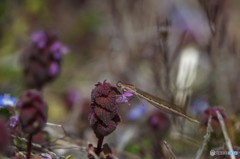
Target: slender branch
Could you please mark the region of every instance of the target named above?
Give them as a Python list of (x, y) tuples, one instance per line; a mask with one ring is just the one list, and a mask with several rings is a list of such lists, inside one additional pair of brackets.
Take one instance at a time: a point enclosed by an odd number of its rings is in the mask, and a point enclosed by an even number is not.
[(63, 125), (53, 123), (47, 122), (47, 124), (46, 122), (47, 126), (53, 126), (58, 127), (62, 129), (64, 135), (63, 136), (56, 139), (51, 142), (51, 144), (55, 144), (58, 140), (62, 140), (66, 138), (66, 137), (70, 137), (70, 136), (66, 130), (65, 129)]
[(194, 159), (200, 159), (201, 156), (203, 152), (205, 147), (206, 147), (207, 143), (209, 140), (211, 136), (211, 132), (213, 131), (211, 126), (212, 116), (210, 115), (208, 119), (208, 121), (206, 133), (204, 136), (204, 140), (202, 146), (201, 147), (197, 152), (196, 158)]
[[(219, 112), (220, 111), (216, 111), (218, 119), (220, 123), (222, 130), (226, 143), (226, 145), (229, 151), (232, 152), (233, 152), (233, 149), (230, 138), (227, 132), (226, 126), (224, 120), (222, 116)], [(230, 158), (232, 159), (236, 159), (235, 155), (231, 154), (230, 153)]]
[(171, 148), (168, 143), (164, 140), (162, 143), (163, 143), (163, 144), (167, 149), (170, 154), (172, 159), (176, 159), (176, 156)]
[(51, 123), (49, 122), (45, 123), (49, 126), (51, 126), (60, 127), (62, 130), (65, 136), (69, 136), (68, 132), (67, 132), (63, 126), (63, 125)]

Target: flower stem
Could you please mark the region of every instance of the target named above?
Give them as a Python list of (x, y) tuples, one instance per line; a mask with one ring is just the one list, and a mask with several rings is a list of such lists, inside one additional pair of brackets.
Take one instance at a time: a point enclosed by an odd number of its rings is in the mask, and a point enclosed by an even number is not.
[(32, 141), (32, 134), (30, 134), (28, 140), (27, 150), (27, 154), (26, 159), (30, 159), (31, 155)]
[(98, 155), (100, 154), (102, 150), (102, 146), (104, 138), (104, 136), (100, 136), (99, 138), (98, 136), (98, 142), (96, 152), (97, 156)]

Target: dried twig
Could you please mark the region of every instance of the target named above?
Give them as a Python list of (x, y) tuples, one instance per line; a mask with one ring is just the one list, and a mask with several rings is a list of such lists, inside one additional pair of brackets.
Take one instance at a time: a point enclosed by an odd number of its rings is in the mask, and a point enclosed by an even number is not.
[(197, 151), (196, 158), (194, 159), (200, 159), (201, 156), (203, 152), (205, 147), (206, 147), (207, 143), (210, 139), (211, 135), (212, 130), (213, 132), (211, 125), (212, 116), (210, 115), (208, 119), (208, 121), (206, 133), (204, 136), (204, 140), (202, 145), (200, 149)]
[[(168, 158), (175, 159), (176, 159), (176, 157), (174, 153), (168, 143), (164, 140), (162, 143), (163, 143), (163, 144), (166, 148), (171, 156), (171, 157)], [(165, 155), (165, 157), (166, 157), (166, 156)]]
[(87, 150), (86, 147), (81, 147), (76, 145), (74, 146), (69, 146), (65, 147), (61, 146), (52, 146), (49, 148), (54, 149), (63, 149), (67, 150), (76, 149), (82, 151), (86, 151)]
[[(226, 126), (224, 120), (222, 116), (219, 112), (220, 111), (216, 111), (218, 119), (220, 123), (222, 130), (226, 143), (226, 145), (229, 151), (232, 152), (233, 152), (233, 149), (230, 138), (227, 132)], [(232, 159), (236, 159), (235, 155), (231, 154), (230, 153), (230, 158)]]
[(63, 126), (63, 125), (51, 123), (49, 122), (47, 122), (48, 127), (49, 126), (53, 126), (60, 127), (62, 129), (65, 136), (69, 136), (69, 135)]
[(52, 141), (52, 144), (54, 144), (59, 140), (67, 138), (65, 137), (70, 137), (70, 136), (63, 126), (63, 125), (51, 123), (49, 122), (47, 122), (47, 126), (53, 126), (58, 127), (62, 129), (64, 135), (63, 136), (56, 139)]

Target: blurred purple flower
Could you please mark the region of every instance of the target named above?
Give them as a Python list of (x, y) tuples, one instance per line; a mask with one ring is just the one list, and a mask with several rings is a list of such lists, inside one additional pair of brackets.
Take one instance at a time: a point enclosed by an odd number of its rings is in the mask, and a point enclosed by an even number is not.
[(55, 76), (59, 73), (59, 69), (58, 64), (53, 62), (53, 63), (50, 64), (49, 69), (49, 73), (51, 76)]
[(206, 19), (200, 11), (187, 6), (182, 6), (173, 9), (171, 15), (171, 20), (173, 23), (173, 25), (183, 33), (185, 32), (189, 33), (194, 36), (195, 40), (201, 44), (207, 44), (209, 39), (210, 39), (211, 33), (208, 23)]
[(29, 88), (42, 89), (42, 88), (46, 83), (50, 82), (58, 76), (60, 72), (61, 68), (62, 56), (68, 52), (68, 51), (67, 47), (62, 44), (58, 39), (56, 35), (49, 31), (39, 31), (41, 32), (37, 32), (32, 35), (32, 43), (23, 55), (24, 75), (24, 80), (27, 85)]
[(54, 42), (50, 48), (50, 51), (55, 52), (62, 54), (65, 54), (69, 51), (67, 47), (65, 47), (62, 43), (58, 42), (55, 42), (55, 44)]
[[(45, 31), (40, 31), (35, 33), (34, 33), (31, 38), (33, 43), (37, 45), (38, 48), (43, 49), (45, 47), (49, 47), (47, 46), (50, 42), (49, 48), (50, 46), (49, 51), (55, 53), (62, 55), (63, 54), (65, 54), (70, 50), (60, 42), (58, 41), (57, 40), (56, 36), (49, 32)], [(61, 56), (56, 56), (56, 58), (58, 58)]]
[(128, 119), (132, 121), (138, 120), (140, 118), (147, 112), (147, 107), (144, 105), (138, 105), (128, 111), (126, 116), (127, 116)]
[(46, 37), (47, 39), (46, 34), (43, 33), (45, 32), (37, 32), (33, 34), (31, 38), (31, 40), (35, 43), (36, 43), (39, 48), (44, 48), (46, 44)]
[(81, 99), (81, 95), (79, 91), (79, 90), (71, 88), (70, 89), (63, 93), (63, 98), (65, 105), (67, 109), (68, 110), (72, 110), (75, 104), (76, 105), (78, 102), (79, 104)]
[(208, 119), (210, 116), (210, 115), (212, 116), (212, 120), (211, 124), (214, 129), (216, 129), (220, 128), (220, 123), (218, 119), (216, 111), (220, 111), (219, 112), (222, 116), (225, 121), (227, 118), (224, 111), (223, 107), (217, 106), (213, 106), (215, 107), (210, 107), (206, 109), (206, 110), (202, 112), (201, 116), (201, 120), (205, 127), (206, 126), (207, 126)]
[(147, 121), (148, 124), (153, 133), (159, 137), (160, 138), (161, 138), (167, 133), (170, 128), (171, 122), (168, 115), (167, 116), (164, 112), (158, 111), (154, 112), (151, 113)]
[(191, 111), (193, 115), (199, 115), (205, 110), (209, 107), (208, 102), (204, 100), (197, 99), (193, 101), (191, 105), (192, 107), (191, 106)]
[(15, 128), (17, 125), (19, 121), (19, 116), (17, 115), (13, 116), (12, 116), (9, 121), (9, 125), (10, 127)]

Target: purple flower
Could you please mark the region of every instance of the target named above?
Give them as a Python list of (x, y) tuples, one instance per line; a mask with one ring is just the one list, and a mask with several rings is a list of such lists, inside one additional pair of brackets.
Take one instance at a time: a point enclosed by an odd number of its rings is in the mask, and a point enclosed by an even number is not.
[(208, 119), (210, 116), (210, 115), (212, 116), (212, 120), (211, 124), (213, 128), (217, 130), (219, 127), (220, 129), (220, 123), (218, 119), (218, 117), (216, 111), (220, 111), (219, 112), (222, 116), (225, 121), (227, 118), (224, 111), (223, 107), (217, 106), (213, 106), (215, 107), (211, 107), (207, 108), (204, 112), (202, 112), (201, 116), (201, 120), (205, 127), (206, 126), (207, 126)]
[(46, 37), (47, 38), (45, 33), (43, 32), (37, 32), (33, 34), (31, 39), (32, 39), (33, 42), (36, 43), (39, 48), (44, 48), (46, 44), (46, 39), (47, 41)]
[(133, 93), (128, 91), (125, 91), (124, 93), (116, 98), (116, 102), (121, 104), (122, 103), (128, 103), (129, 99), (129, 97), (133, 96)]
[[(87, 105), (88, 108), (90, 104), (90, 102), (86, 102), (86, 100), (83, 100), (83, 102), (79, 102), (83, 99), (82, 98), (80, 91), (76, 89), (72, 88), (69, 89), (65, 92), (64, 92), (62, 96), (64, 98), (62, 98), (65, 105), (64, 105), (67, 109), (68, 110), (72, 110), (74, 106), (80, 106), (79, 104), (83, 103), (81, 104), (85, 105), (87, 103), (88, 103), (88, 107)], [(77, 104), (79, 105), (76, 105)]]
[(195, 42), (197, 42), (205, 44), (209, 39), (211, 35), (211, 32), (207, 22), (206, 21), (203, 16), (202, 13), (195, 9), (186, 7), (182, 6), (184, 7), (175, 8), (172, 10), (171, 17), (171, 21), (172, 21), (174, 26), (176, 26), (179, 31), (188, 33), (188, 35), (192, 36), (194, 36), (190, 38), (193, 38), (198, 41)]
[(68, 52), (68, 48), (61, 43), (58, 39), (56, 35), (49, 31), (39, 31), (41, 32), (37, 32), (32, 35), (32, 42), (30, 46), (27, 50), (23, 55), (24, 75), (24, 80), (26, 84), (29, 88), (40, 89), (47, 83), (50, 82), (58, 76), (60, 72), (61, 68), (62, 56)]
[(19, 121), (19, 117), (17, 114), (16, 116), (12, 116), (10, 119), (9, 126), (13, 128), (15, 128), (17, 125)]
[(54, 62), (50, 64), (49, 69), (49, 74), (52, 76), (56, 76), (59, 72), (59, 67), (57, 63)]
[(62, 43), (58, 42), (55, 42), (55, 44), (54, 42), (50, 48), (50, 51), (55, 52), (56, 52), (62, 55), (63, 54), (65, 54), (69, 51), (67, 47), (65, 47)]
[(152, 112), (152, 115), (151, 113), (147, 121), (147, 122), (150, 128), (155, 135), (158, 135), (159, 138), (161, 138), (167, 133), (170, 128), (171, 122), (169, 118), (165, 113), (160, 111), (155, 111), (157, 112)]

